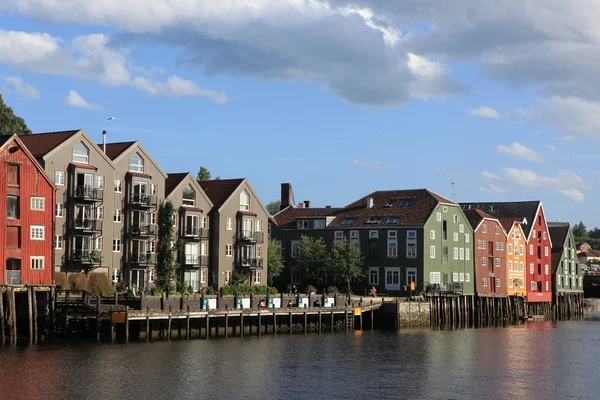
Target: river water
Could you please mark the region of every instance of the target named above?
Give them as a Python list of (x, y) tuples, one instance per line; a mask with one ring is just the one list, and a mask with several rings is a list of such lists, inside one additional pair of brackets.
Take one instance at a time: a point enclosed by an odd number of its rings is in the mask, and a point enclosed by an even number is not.
[(589, 313), (585, 320), (572, 322), (534, 322), (519, 326), (448, 331), (415, 330), (399, 332), (367, 332), (351, 334), (324, 334), (264, 336), (260, 338), (201, 340), (121, 344), (66, 344), (0, 349), (0, 399), (305, 399), (328, 399), (332, 398), (369, 399), (599, 399), (598, 383), (600, 376), (600, 313)]

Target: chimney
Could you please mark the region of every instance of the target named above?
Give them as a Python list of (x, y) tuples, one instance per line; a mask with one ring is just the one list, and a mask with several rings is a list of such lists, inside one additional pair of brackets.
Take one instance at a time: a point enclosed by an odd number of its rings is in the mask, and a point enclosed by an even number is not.
[(370, 198), (367, 198), (367, 205), (366, 207), (370, 209), (371, 208), (373, 208), (374, 204), (374, 199), (372, 197), (368, 197)]
[(311, 208), (311, 201), (309, 200), (305, 200), (304, 203), (304, 207), (307, 208)]
[(293, 204), (292, 201), (293, 194), (292, 192), (292, 188), (290, 183), (282, 183), (281, 186), (281, 195), (280, 202), (281, 200), (280, 210), (282, 210), (288, 207)]
[(330, 209), (333, 207), (330, 205), (326, 205), (325, 207), (326, 209)]
[(103, 130), (102, 135), (103, 133), (103, 151), (106, 155), (106, 140), (107, 134), (106, 130)]
[(297, 204), (297, 207), (300, 208), (305, 208), (305, 203), (303, 202), (301, 202)]

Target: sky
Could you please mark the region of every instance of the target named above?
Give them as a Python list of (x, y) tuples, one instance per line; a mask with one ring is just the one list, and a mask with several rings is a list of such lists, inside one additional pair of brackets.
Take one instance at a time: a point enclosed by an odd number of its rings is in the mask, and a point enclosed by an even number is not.
[[(600, 91), (600, 3), (586, 0), (555, 1), (535, 0), (402, 0), (195, 0), (0, 0), (0, 94), (34, 132), (83, 129), (100, 143), (102, 129), (107, 129), (109, 142), (139, 140), (167, 172), (197, 172), (201, 164), (222, 178), (247, 177), (264, 204), (279, 198), (281, 182), (291, 182), (296, 201), (311, 200), (314, 206), (343, 206), (375, 190), (427, 188), (457, 201), (495, 201), (542, 200), (549, 220), (584, 221), (588, 227), (600, 226), (600, 215), (594, 212), (599, 180)], [(119, 119), (106, 125), (107, 117)]]

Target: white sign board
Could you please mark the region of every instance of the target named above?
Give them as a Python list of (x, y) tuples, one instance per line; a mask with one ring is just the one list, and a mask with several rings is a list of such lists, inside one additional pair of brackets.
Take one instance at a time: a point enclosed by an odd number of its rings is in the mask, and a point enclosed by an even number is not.
[(332, 297), (326, 297), (324, 303), (324, 307), (333, 307), (334, 305), (334, 298)]
[(209, 299), (204, 299), (203, 309), (205, 310), (212, 309), (216, 309), (217, 307), (217, 299), (215, 298), (211, 298)]
[(278, 298), (270, 298), (268, 307), (271, 308), (281, 308), (281, 298), (277, 297)]
[(301, 308), (305, 308), (309, 307), (309, 299), (304, 297), (300, 297), (298, 303), (298, 307)]

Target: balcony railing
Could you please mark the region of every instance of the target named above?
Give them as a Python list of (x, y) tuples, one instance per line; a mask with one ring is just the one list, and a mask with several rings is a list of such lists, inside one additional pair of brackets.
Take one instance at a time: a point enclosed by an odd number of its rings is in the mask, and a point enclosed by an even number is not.
[(93, 187), (94, 186), (85, 185), (83, 186), (74, 186), (74, 198), (78, 200), (84, 201), (88, 201), (99, 202), (103, 200), (103, 196), (104, 190), (99, 190)]
[(155, 265), (156, 263), (156, 255), (153, 253), (144, 253), (132, 252), (129, 259), (132, 264), (145, 265)]
[(87, 265), (93, 266), (94, 265), (100, 265), (102, 258), (100, 251), (93, 251), (75, 250), (72, 254), (71, 260), (74, 264)]
[(76, 218), (74, 221), (74, 229), (81, 233), (90, 232), (88, 233), (101, 232), (102, 230), (102, 221), (93, 219), (88, 219)]
[(425, 285), (425, 290), (428, 295), (434, 295), (457, 294), (462, 294), (463, 290), (464, 282), (448, 282), (430, 283), (426, 282)]
[(189, 266), (202, 267), (207, 267), (208, 265), (208, 256), (188, 255), (184, 255), (183, 258), (183, 265)]
[(21, 283), (21, 270), (7, 270), (6, 273), (6, 284), (11, 285), (20, 285)]
[(132, 224), (131, 227), (131, 234), (137, 236), (146, 236), (144, 237), (156, 236), (156, 226), (148, 224)]
[(157, 198), (156, 196), (136, 194), (135, 193), (131, 195), (130, 200), (130, 204), (135, 206), (144, 207), (155, 207), (157, 204)]
[(194, 226), (185, 226), (184, 232), (184, 236), (187, 238), (200, 239), (208, 239), (209, 237), (209, 229), (207, 228), (201, 228)]
[(238, 265), (240, 268), (259, 269), (263, 269), (263, 260), (260, 258), (244, 258), (238, 261)]
[(247, 230), (243, 230), (242, 232), (241, 230), (240, 240), (245, 241), (257, 243), (263, 243), (264, 241), (264, 236), (263, 232)]

